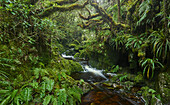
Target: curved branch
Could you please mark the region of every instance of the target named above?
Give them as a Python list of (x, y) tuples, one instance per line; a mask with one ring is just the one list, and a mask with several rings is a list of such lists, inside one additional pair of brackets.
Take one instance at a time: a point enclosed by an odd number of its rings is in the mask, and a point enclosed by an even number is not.
[(80, 18), (85, 19), (83, 20), (87, 20), (100, 16), (99, 13), (93, 14), (95, 15), (90, 15), (87, 17), (85, 17), (79, 13)]
[(91, 13), (89, 9), (87, 8), (86, 7), (87, 12), (88, 10), (89, 16), (91, 16)]
[(39, 16), (42, 18), (50, 16), (52, 14), (57, 11), (61, 12), (74, 10), (75, 9), (80, 9), (85, 7), (85, 5), (87, 5), (89, 0), (85, 1), (87, 2), (83, 2), (85, 3), (82, 5), (75, 3), (76, 4), (72, 4), (68, 6), (63, 5), (61, 6), (62, 5), (53, 6), (46, 8), (44, 12), (42, 12)]
[(122, 27), (123, 28), (129, 28), (129, 25), (118, 23), (116, 23), (113, 19), (111, 15), (107, 14), (103, 8), (99, 7), (100, 6), (96, 3), (90, 3), (93, 7), (97, 9), (100, 15), (102, 16), (103, 20), (105, 20), (109, 25), (110, 23), (110, 28)]
[(62, 5), (65, 4), (63, 5), (67, 4), (74, 3), (78, 1), (79, 0), (58, 0), (54, 2), (57, 3), (58, 5)]

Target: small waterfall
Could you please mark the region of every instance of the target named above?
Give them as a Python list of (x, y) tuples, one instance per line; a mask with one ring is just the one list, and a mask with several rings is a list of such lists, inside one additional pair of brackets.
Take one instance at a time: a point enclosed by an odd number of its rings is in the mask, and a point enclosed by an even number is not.
[(107, 78), (102, 74), (103, 70), (97, 70), (96, 68), (92, 68), (87, 65), (85, 65), (84, 68), (85, 68), (85, 72), (90, 72), (94, 74), (102, 77), (107, 80)]
[[(66, 59), (79, 61), (79, 62), (82, 66), (83, 70), (84, 68), (84, 73), (91, 73), (92, 74), (96, 77), (97, 76), (102, 78), (106, 80), (109, 80), (103, 75), (102, 71), (103, 73), (103, 70), (98, 70), (95, 68), (89, 67), (86, 62), (86, 64), (84, 63), (83, 62), (83, 61), (87, 62), (87, 61), (82, 59), (82, 60), (75, 59), (74, 56), (66, 55), (65, 53), (61, 55), (63, 56), (62, 57)], [(90, 75), (91, 74), (89, 74), (89, 75)], [(89, 79), (90, 79), (90, 78), (89, 77)]]
[(65, 54), (62, 54), (62, 57), (66, 59), (73, 60), (75, 60), (74, 56), (69, 56)]

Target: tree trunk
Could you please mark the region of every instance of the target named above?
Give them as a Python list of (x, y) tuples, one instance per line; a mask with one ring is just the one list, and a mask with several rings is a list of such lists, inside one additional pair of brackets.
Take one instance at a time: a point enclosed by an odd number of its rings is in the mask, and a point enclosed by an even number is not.
[(166, 4), (166, 0), (163, 0), (163, 6), (164, 18), (165, 31), (166, 34), (168, 34), (168, 26), (167, 23), (168, 25), (168, 20), (166, 19), (167, 15), (167, 10), (166, 12), (167, 5)]
[(120, 0), (117, 0), (117, 5), (118, 3), (117, 7), (118, 5), (118, 22), (120, 22)]

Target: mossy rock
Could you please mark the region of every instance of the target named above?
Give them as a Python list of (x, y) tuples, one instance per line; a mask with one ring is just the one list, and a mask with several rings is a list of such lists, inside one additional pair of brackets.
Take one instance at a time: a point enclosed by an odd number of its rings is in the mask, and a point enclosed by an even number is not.
[(62, 71), (60, 70), (64, 70), (66, 74), (70, 75), (73, 71), (74, 72), (83, 71), (83, 69), (81, 65), (79, 63), (72, 60), (67, 60), (63, 58), (59, 58), (61, 57), (57, 58), (51, 61), (51, 64), (49, 64), (50, 67), (57, 68), (55, 69)]
[(168, 72), (162, 72), (164, 73), (160, 73), (158, 77), (158, 88), (162, 97), (163, 102), (165, 103), (170, 102), (170, 85), (169, 80), (170, 82), (170, 76)]

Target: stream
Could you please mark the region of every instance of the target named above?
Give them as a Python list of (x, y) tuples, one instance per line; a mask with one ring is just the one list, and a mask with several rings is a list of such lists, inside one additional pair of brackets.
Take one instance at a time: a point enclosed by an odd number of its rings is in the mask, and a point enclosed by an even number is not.
[(124, 87), (119, 85), (115, 83), (109, 83), (111, 84), (110, 86), (115, 88), (108, 89), (110, 88), (107, 87), (109, 86), (104, 83), (109, 82), (108, 75), (111, 76), (115, 76), (117, 75), (113, 73), (103, 74), (104, 70), (99, 70), (90, 66), (88, 62), (88, 60), (84, 59), (80, 59), (78, 58), (76, 59), (72, 56), (64, 54), (62, 54), (62, 57), (69, 60), (73, 60), (79, 62), (84, 70), (85, 71), (77, 72), (72, 73), (71, 77), (72, 77), (77, 80), (78, 80), (82, 79), (90, 84), (93, 88), (93, 89), (83, 95), (81, 101), (81, 105), (118, 105), (145, 105), (143, 100), (142, 97), (139, 97), (125, 92)]

